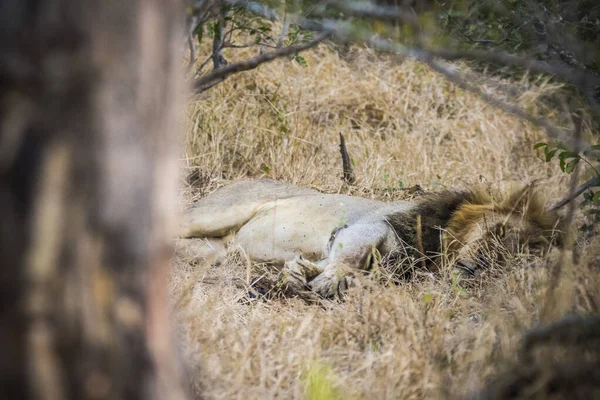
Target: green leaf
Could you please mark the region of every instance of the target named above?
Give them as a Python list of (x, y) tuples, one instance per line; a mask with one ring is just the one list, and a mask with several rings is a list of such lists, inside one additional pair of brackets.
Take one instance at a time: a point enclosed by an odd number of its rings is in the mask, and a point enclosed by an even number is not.
[(552, 151), (547, 151), (547, 146), (545, 149), (545, 156), (546, 162), (550, 162), (558, 150), (559, 149), (550, 150)]
[(594, 193), (592, 200), (595, 203), (600, 202), (600, 191), (598, 191)]
[(565, 172), (565, 163), (564, 159), (560, 159), (559, 165), (562, 172)]
[(564, 172), (568, 173), (568, 174), (572, 173), (575, 167), (580, 160), (581, 159), (577, 158), (570, 161), (566, 164)]
[(295, 61), (299, 64), (304, 67), (306, 67), (308, 66), (307, 62), (303, 57), (298, 54), (296, 54), (294, 58)]
[(536, 143), (533, 148), (536, 149), (544, 146), (548, 146), (548, 144), (543, 142), (538, 142), (540, 143)]
[(558, 156), (560, 160), (563, 160), (571, 158), (580, 158), (579, 154), (575, 152), (569, 151), (563, 151)]

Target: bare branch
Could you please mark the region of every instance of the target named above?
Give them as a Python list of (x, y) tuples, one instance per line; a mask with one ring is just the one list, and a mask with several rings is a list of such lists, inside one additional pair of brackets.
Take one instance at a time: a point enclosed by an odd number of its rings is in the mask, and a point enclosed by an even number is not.
[(576, 188), (574, 192), (569, 194), (558, 202), (554, 203), (548, 207), (548, 210), (551, 211), (557, 210), (563, 207), (575, 199), (587, 190), (593, 187), (600, 185), (600, 176), (597, 175), (587, 181)]
[(545, 117), (537, 117), (532, 115), (515, 104), (507, 103), (483, 91), (481, 88), (471, 84), (458, 72), (438, 61), (433, 59), (426, 63), (433, 69), (461, 88), (469, 91), (479, 96), (489, 104), (506, 112), (514, 115), (532, 124), (544, 128), (549, 136), (564, 143), (566, 147), (571, 149), (584, 147), (585, 145), (581, 138), (577, 139), (570, 136), (567, 130), (561, 129), (553, 125)]
[(600, 103), (593, 98), (593, 91), (595, 87), (600, 85), (600, 77), (585, 69), (572, 67), (562, 63), (550, 63), (536, 60), (531, 58), (514, 56), (501, 51), (491, 51), (468, 50), (464, 51), (448, 50), (431, 50), (431, 55), (450, 61), (463, 59), (505, 66), (519, 67), (537, 73), (553, 75), (572, 85), (579, 90), (581, 94), (585, 96), (590, 106), (600, 116)]
[(479, 96), (489, 104), (506, 112), (513, 114), (522, 119), (537, 126), (544, 128), (549, 136), (561, 141), (568, 147), (572, 149), (586, 147), (582, 139), (575, 139), (570, 136), (566, 130), (558, 128), (551, 124), (546, 118), (540, 117), (535, 117), (516, 105), (507, 103), (485, 92), (479, 87), (470, 83), (468, 79), (449, 65), (440, 60), (436, 60), (434, 54), (426, 50), (410, 48), (379, 38), (370, 38), (364, 42), (375, 48), (402, 56), (414, 58), (427, 64), (434, 70), (439, 73), (458, 86)]
[(198, 94), (227, 79), (230, 75), (241, 72), (251, 70), (264, 63), (272, 61), (279, 58), (295, 54), (313, 47), (321, 42), (331, 36), (331, 32), (322, 32), (309, 42), (301, 44), (290, 46), (256, 56), (246, 61), (241, 62), (225, 66), (206, 75), (196, 80), (193, 84), (194, 92)]
[(344, 137), (340, 131), (339, 135), (340, 139), (340, 150), (342, 159), (343, 173), (342, 180), (350, 185), (355, 185), (356, 179), (351, 163), (350, 157), (347, 150)]
[(238, 49), (247, 48), (255, 46), (260, 46), (274, 49), (279, 48), (275, 45), (272, 45), (268, 43), (262, 42), (255, 42), (243, 44), (235, 44), (228, 42), (223, 44), (223, 48), (233, 48)]

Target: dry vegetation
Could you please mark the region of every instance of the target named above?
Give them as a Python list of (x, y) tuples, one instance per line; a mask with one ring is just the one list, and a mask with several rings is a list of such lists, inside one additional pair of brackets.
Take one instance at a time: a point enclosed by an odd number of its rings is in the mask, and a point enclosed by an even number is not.
[[(548, 258), (518, 260), (501, 276), (464, 289), (443, 276), (421, 276), (410, 282), (387, 284), (364, 278), (349, 294), (346, 302), (310, 306), (297, 299), (247, 302), (242, 282), (261, 266), (250, 265), (242, 253), (232, 248), (228, 262), (214, 266), (176, 259), (171, 286), (191, 377), (206, 399), (304, 398), (319, 399), (447, 398), (469, 395), (493, 376), (512, 366), (522, 333), (542, 318), (541, 313), (548, 287), (548, 267), (557, 264)], [(565, 192), (567, 178), (555, 164), (547, 164), (533, 153), (533, 145), (544, 138), (544, 133), (456, 88), (420, 64), (409, 61), (400, 63), (382, 60), (366, 49), (352, 49), (346, 62), (324, 44), (306, 55), (308, 67), (283, 59), (230, 79), (189, 104), (185, 159), (186, 173), (194, 173), (193, 184), (183, 184), (184, 206), (227, 182), (264, 175), (329, 192), (357, 193), (364, 196), (391, 199), (411, 196), (399, 188), (418, 184), (430, 191), (441, 187), (462, 188), (481, 181), (499, 187), (513, 181), (526, 182), (537, 180), (552, 201)], [(592, 245), (581, 244), (584, 255), (578, 268), (571, 268), (570, 256), (564, 260), (565, 279), (559, 290), (561, 312), (598, 313), (600, 274)], [(527, 77), (522, 80), (520, 103), (531, 110), (541, 106), (537, 99), (558, 89), (544, 80)], [(356, 169), (357, 188), (342, 187), (337, 133), (343, 132)]]

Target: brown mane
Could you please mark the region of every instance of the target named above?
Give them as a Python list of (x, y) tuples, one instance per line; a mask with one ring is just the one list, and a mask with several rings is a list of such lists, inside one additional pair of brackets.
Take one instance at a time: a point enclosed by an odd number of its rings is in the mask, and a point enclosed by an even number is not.
[(468, 227), (480, 220), (484, 214), (491, 212), (505, 216), (517, 216), (534, 224), (545, 232), (551, 232), (557, 228), (559, 218), (556, 212), (547, 210), (545, 198), (534, 188), (530, 186), (517, 190), (511, 190), (507, 194), (497, 193), (493, 194), (481, 187), (477, 187), (470, 192), (469, 199), (459, 206), (449, 220), (446, 226), (447, 237), (452, 238), (458, 243), (462, 242)]
[(548, 234), (557, 228), (558, 216), (556, 212), (548, 211), (545, 206), (546, 202), (544, 197), (534, 188), (530, 186), (521, 189), (511, 190), (507, 193), (491, 193), (483, 187), (477, 187), (469, 191), (447, 191), (426, 196), (414, 209), (407, 213), (401, 213), (390, 216), (389, 221), (399, 236), (405, 240), (405, 249), (408, 255), (418, 258), (422, 258), (417, 232), (417, 216), (421, 215), (421, 238), (423, 252), (430, 260), (434, 259), (443, 252), (442, 242), (451, 250), (461, 246), (466, 234), (472, 226), (482, 219), (484, 215), (491, 212), (507, 217), (516, 215), (528, 221)]

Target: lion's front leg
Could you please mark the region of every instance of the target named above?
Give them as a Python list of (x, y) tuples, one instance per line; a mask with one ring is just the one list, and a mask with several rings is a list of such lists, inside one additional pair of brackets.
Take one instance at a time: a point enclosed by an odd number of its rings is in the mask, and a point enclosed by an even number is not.
[(286, 264), (280, 275), (279, 281), (288, 289), (287, 293), (303, 293), (310, 291), (324, 298), (341, 298), (351, 285), (357, 271), (366, 271), (372, 266), (374, 253), (385, 254), (389, 253), (396, 246), (395, 233), (385, 221), (377, 220), (369, 220), (364, 222), (359, 222), (338, 231), (330, 246), (328, 257), (324, 268), (301, 257), (297, 257)]
[(344, 294), (352, 284), (356, 273), (360, 271), (367, 271), (372, 267), (376, 254), (387, 254), (395, 248), (396, 244), (395, 233), (385, 221), (377, 220), (365, 220), (354, 224), (338, 231), (330, 246), (327, 264), (322, 273), (308, 282), (308, 286), (316, 293), (325, 298), (342, 298)]

